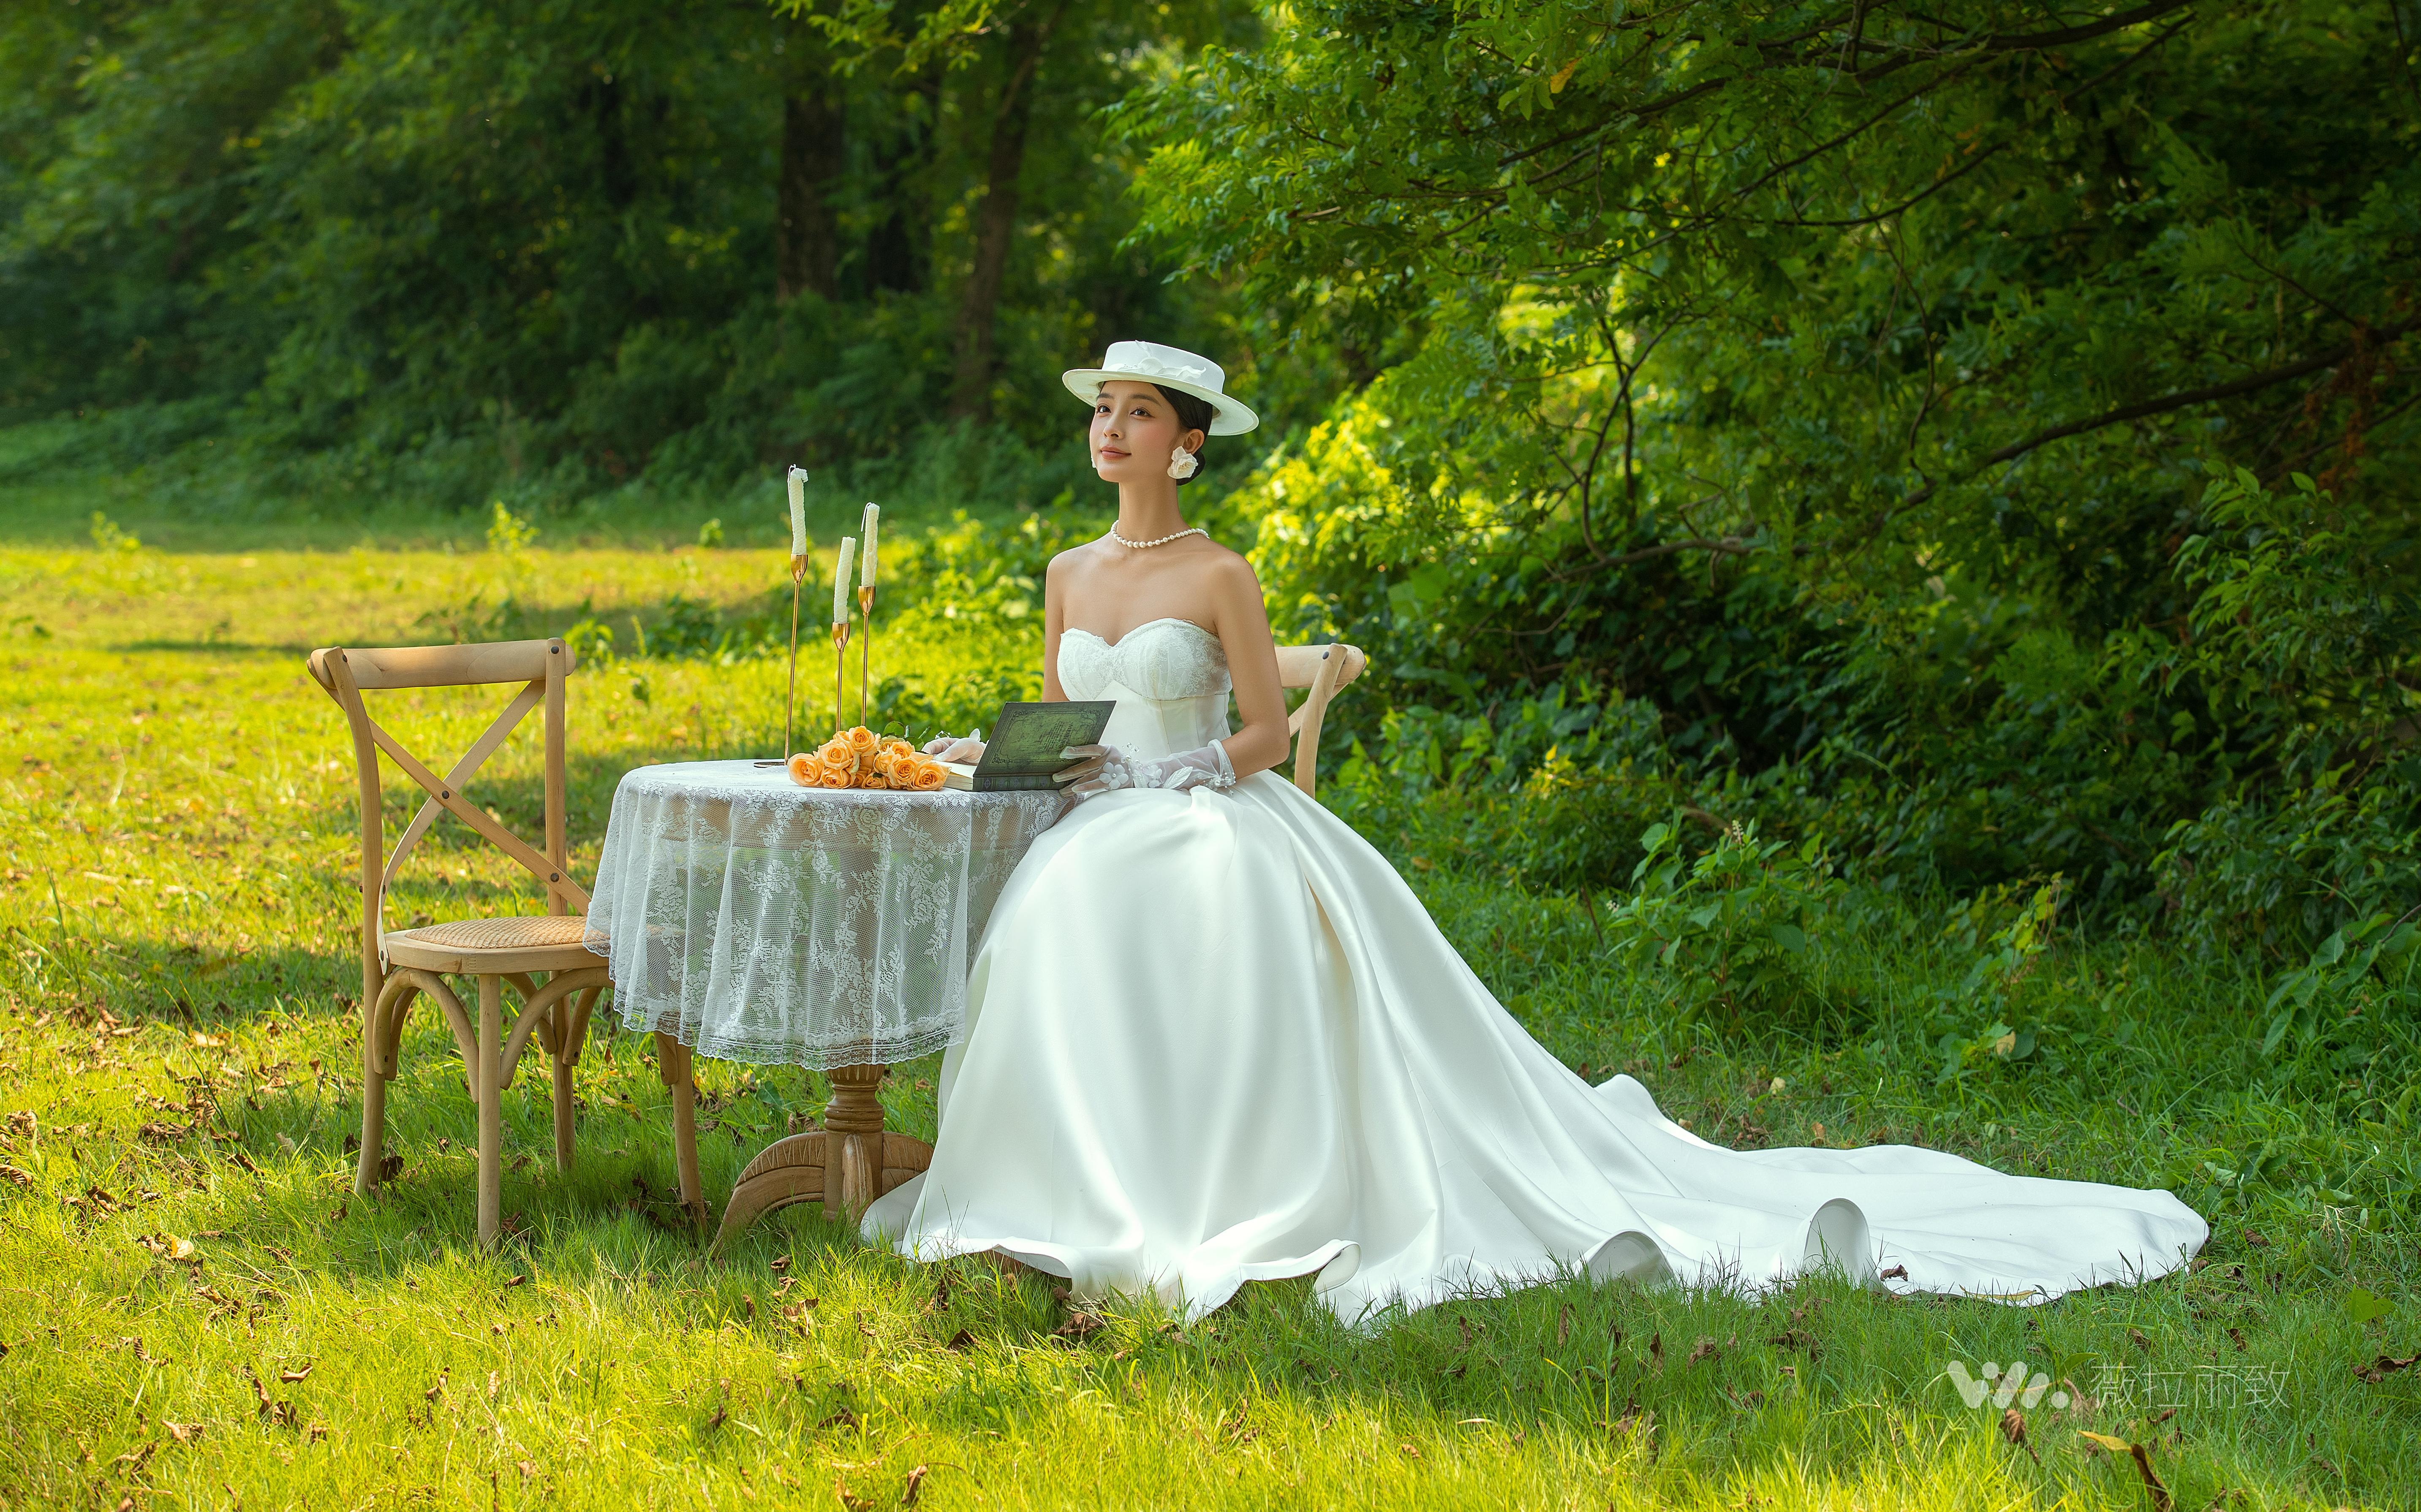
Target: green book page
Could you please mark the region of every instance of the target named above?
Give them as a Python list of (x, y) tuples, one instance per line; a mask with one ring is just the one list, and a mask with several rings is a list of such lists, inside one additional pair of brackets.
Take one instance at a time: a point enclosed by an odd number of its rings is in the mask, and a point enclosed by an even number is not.
[(1009, 776), (1048, 776), (1075, 763), (1060, 754), (1066, 747), (1098, 743), (1116, 706), (1113, 700), (1091, 701), (1020, 702), (1006, 704), (976, 771), (978, 777)]

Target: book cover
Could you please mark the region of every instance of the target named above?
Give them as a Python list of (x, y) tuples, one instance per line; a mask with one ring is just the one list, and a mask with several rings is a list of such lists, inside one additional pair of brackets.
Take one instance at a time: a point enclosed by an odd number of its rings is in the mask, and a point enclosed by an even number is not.
[(1060, 754), (1067, 747), (1099, 743), (1116, 705), (1114, 700), (1071, 701), (1006, 703), (978, 764), (945, 763), (946, 787), (973, 791), (1054, 790), (1060, 786), (1055, 775), (1077, 763)]

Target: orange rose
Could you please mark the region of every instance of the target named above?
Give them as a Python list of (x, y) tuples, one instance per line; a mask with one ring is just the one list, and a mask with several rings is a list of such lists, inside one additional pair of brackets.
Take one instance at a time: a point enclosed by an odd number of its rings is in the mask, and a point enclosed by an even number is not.
[(925, 760), (916, 764), (913, 780), (913, 790), (922, 792), (939, 790), (945, 787), (947, 775), (946, 771), (939, 762)]
[(864, 725), (846, 730), (844, 738), (853, 753), (861, 756), (869, 756), (879, 748), (881, 738)]
[(859, 776), (857, 786), (863, 788), (879, 790), (889, 789), (894, 786), (885, 773), (869, 770)]
[(786, 763), (789, 775), (794, 783), (804, 787), (814, 787), (819, 785), (820, 766), (812, 753), (801, 752), (790, 756)]
[(848, 788), (852, 785), (851, 775), (847, 770), (825, 767), (820, 770), (818, 785), (821, 787), (838, 789)]

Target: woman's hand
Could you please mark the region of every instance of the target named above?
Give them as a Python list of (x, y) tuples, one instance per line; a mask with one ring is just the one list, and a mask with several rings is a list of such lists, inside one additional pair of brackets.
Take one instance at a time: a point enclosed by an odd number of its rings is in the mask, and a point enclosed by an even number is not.
[(1081, 799), (1119, 787), (1132, 786), (1132, 782), (1121, 775), (1125, 763), (1121, 754), (1104, 745), (1087, 744), (1063, 748), (1062, 758), (1077, 758), (1075, 764), (1054, 774), (1061, 789)]
[(923, 746), (923, 754), (934, 756), (945, 762), (974, 763), (979, 762), (986, 748), (979, 730), (966, 737), (939, 736)]
[(1222, 791), (1233, 787), (1238, 778), (1223, 743), (1215, 741), (1205, 747), (1159, 758), (1137, 759), (1102, 746), (1069, 747), (1066, 754), (1092, 756), (1098, 764), (1087, 776), (1064, 784), (1063, 789), (1080, 801), (1122, 787), (1157, 788), (1175, 791), (1202, 786)]

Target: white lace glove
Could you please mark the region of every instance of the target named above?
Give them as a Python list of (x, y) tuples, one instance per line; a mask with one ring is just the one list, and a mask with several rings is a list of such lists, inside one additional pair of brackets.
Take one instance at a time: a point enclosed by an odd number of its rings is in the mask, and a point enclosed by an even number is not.
[(966, 737), (954, 737), (944, 734), (926, 743), (922, 749), (924, 754), (949, 762), (973, 763), (979, 762), (986, 747), (978, 728)]
[(1174, 791), (1205, 785), (1218, 791), (1231, 788), (1238, 780), (1223, 743), (1215, 741), (1201, 748), (1159, 758), (1136, 759), (1103, 745), (1070, 746), (1064, 754), (1093, 758), (1099, 769), (1063, 788), (1079, 801), (1123, 787), (1156, 788)]

